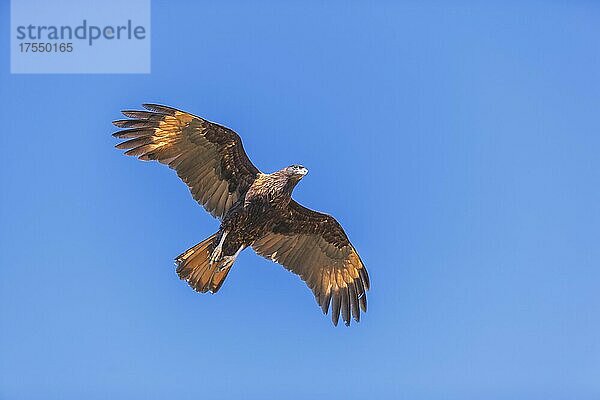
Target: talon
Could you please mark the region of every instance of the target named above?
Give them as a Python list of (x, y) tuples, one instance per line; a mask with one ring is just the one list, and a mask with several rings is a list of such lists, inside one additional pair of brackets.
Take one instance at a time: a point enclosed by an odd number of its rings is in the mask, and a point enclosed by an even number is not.
[(220, 247), (215, 248), (211, 254), (210, 259), (210, 264), (212, 264), (218, 262), (221, 256), (222, 250), (223, 249), (219, 246)]
[(223, 271), (230, 267), (232, 265), (236, 258), (235, 256), (223, 256), (220, 262), (220, 266), (218, 268), (219, 271)]
[(212, 252), (210, 257), (210, 261), (209, 261), (211, 265), (214, 263), (219, 261), (221, 257), (222, 253), (222, 247), (224, 242), (227, 235), (227, 232), (223, 232), (223, 233), (217, 246)]
[(217, 269), (219, 270), (217, 271), (223, 271), (231, 267), (235, 261), (239, 254), (244, 248), (244, 246), (240, 246), (239, 248), (234, 255), (226, 256), (222, 257), (221, 262), (220, 260), (220, 265)]
[(221, 272), (227, 269), (229, 264), (230, 256), (223, 257), (221, 265), (217, 268), (219, 272)]

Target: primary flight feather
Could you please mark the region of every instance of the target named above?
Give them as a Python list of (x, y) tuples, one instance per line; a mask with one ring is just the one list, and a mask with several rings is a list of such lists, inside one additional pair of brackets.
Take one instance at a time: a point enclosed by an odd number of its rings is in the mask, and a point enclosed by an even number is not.
[(256, 253), (278, 263), (301, 277), (312, 290), (325, 315), (331, 310), (332, 321), (336, 326), (341, 315), (345, 324), (349, 326), (351, 315), (358, 323), (361, 311), (366, 312), (367, 305), (366, 292), (369, 288), (369, 276), (364, 265), (340, 224), (332, 216), (308, 209), (291, 198), (292, 190), (308, 171), (300, 165), (292, 165), (270, 174), (262, 173), (253, 165), (244, 151), (240, 137), (233, 130), (171, 107), (153, 104), (144, 104), (145, 111), (122, 111), (127, 118), (112, 123), (123, 129), (113, 134), (116, 138), (127, 139), (116, 146), (127, 154), (147, 161), (154, 160), (167, 165), (187, 184), (194, 199), (221, 222), (219, 230), (207, 239), (176, 257), (177, 272), (195, 291), (217, 293), (239, 253), (247, 247), (252, 247)]

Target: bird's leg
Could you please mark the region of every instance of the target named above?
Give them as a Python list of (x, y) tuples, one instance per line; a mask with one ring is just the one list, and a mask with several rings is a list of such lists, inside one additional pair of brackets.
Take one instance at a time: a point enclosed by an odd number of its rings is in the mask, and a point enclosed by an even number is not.
[(224, 231), (221, 236), (220, 240), (218, 244), (211, 254), (210, 259), (210, 264), (212, 264), (219, 261), (221, 257), (222, 251), (222, 247), (228, 232)]
[(234, 255), (228, 256), (224, 256), (221, 260), (219, 270), (222, 271), (230, 267), (235, 261), (237, 257), (240, 253), (245, 247), (244, 246), (240, 246), (238, 250), (236, 251)]

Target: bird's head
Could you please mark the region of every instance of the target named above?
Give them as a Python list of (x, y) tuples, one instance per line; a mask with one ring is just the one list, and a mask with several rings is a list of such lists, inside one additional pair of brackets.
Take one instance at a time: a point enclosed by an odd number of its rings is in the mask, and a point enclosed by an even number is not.
[(283, 170), (288, 177), (298, 181), (304, 177), (308, 172), (306, 168), (301, 165), (294, 164), (285, 168)]

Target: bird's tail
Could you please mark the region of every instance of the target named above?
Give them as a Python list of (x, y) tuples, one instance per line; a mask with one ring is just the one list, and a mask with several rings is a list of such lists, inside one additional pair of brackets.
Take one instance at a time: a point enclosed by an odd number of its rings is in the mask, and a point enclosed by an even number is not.
[(175, 259), (177, 267), (176, 271), (181, 279), (187, 281), (190, 287), (199, 292), (204, 293), (208, 291), (215, 293), (219, 290), (225, 279), (233, 263), (228, 264), (224, 266), (220, 263), (211, 263), (210, 260), (211, 253), (216, 246), (219, 236), (216, 232), (215, 234), (184, 252)]

